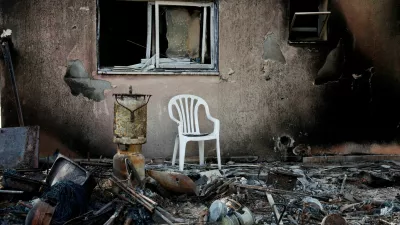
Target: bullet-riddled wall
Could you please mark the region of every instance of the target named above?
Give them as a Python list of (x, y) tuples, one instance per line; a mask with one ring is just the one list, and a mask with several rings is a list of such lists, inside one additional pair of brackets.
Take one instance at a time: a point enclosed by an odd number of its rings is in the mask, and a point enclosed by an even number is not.
[[(328, 45), (292, 46), (287, 43), (288, 27), (287, 2), (279, 0), (219, 0), (219, 66), (220, 76), (181, 75), (177, 76), (144, 75), (140, 76), (114, 75), (97, 75), (96, 32), (96, 0), (69, 0), (65, 1), (45, 0), (38, 1), (18, 0), (12, 1), (0, 0), (1, 15), (0, 27), (12, 29), (15, 52), (15, 69), (26, 125), (41, 125), (40, 149), (43, 154), (70, 149), (85, 154), (88, 150), (91, 154), (110, 156), (115, 153), (116, 146), (112, 143), (113, 107), (114, 102), (113, 93), (127, 92), (130, 84), (135, 92), (153, 95), (148, 106), (148, 127), (147, 142), (144, 146), (145, 157), (164, 157), (172, 155), (173, 146), (177, 128), (168, 116), (167, 105), (170, 98), (178, 94), (194, 94), (202, 97), (208, 102), (212, 115), (221, 120), (221, 142), (222, 154), (226, 156), (241, 155), (257, 155), (264, 159), (277, 159), (277, 154), (274, 150), (274, 139), (282, 135), (290, 135), (298, 143), (317, 145), (351, 140), (354, 136), (358, 141), (380, 139), (380, 131), (368, 126), (368, 120), (373, 117), (394, 140), (396, 133), (395, 115), (381, 123), (374, 112), (380, 112), (367, 102), (362, 104), (368, 110), (360, 115), (360, 107), (353, 105), (358, 99), (347, 82), (314, 87), (313, 82), (329, 51), (336, 43)], [(66, 76), (67, 68), (75, 60), (80, 60), (86, 72), (78, 73), (86, 79), (86, 85), (94, 88), (111, 87), (105, 90), (104, 99), (98, 102), (91, 99), (92, 93), (71, 93), (70, 84), (78, 77)], [(16, 125), (16, 114), (7, 73), (2, 62), (2, 113), (5, 127)], [(213, 143), (206, 145), (208, 155), (215, 154)], [(100, 82), (100, 87), (90, 82), (90, 76), (107, 82)], [(190, 145), (189, 155), (198, 154), (194, 145)], [(210, 129), (210, 124), (205, 122), (203, 128)], [(342, 6), (347, 9), (351, 7), (343, 3)], [(397, 59), (399, 53), (392, 53)], [(342, 10), (346, 15), (352, 13)]]

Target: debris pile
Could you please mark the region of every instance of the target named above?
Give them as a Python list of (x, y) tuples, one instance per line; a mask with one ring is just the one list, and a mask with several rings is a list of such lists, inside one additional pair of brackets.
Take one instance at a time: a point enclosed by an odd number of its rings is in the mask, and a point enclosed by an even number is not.
[(0, 224), (183, 224), (237, 224), (242, 225), (265, 224), (400, 224), (400, 164), (389, 160), (382, 163), (351, 163), (336, 165), (299, 164), (289, 163), (255, 163), (251, 164), (231, 163), (224, 165), (220, 171), (216, 165), (210, 164), (203, 166), (189, 164), (185, 165), (186, 170), (182, 172), (168, 163), (159, 165), (146, 164), (146, 176), (143, 180), (133, 175), (127, 180), (122, 180), (113, 175), (111, 160), (101, 159), (73, 160), (59, 154), (49, 171), (45, 163), (40, 169), (2, 170), (2, 188), (0, 192)]

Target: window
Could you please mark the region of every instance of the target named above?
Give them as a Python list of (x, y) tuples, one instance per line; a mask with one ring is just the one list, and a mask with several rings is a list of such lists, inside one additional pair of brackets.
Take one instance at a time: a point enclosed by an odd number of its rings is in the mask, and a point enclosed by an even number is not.
[(289, 43), (311, 43), (324, 42), (328, 40), (328, 34), (327, 23), (331, 12), (327, 11), (328, 9), (328, 0), (310, 0), (305, 3), (305, 1), (291, 0), (289, 9), (290, 13), (290, 22)]
[(218, 41), (218, 19), (217, 2), (171, 1), (103, 0), (98, 0), (98, 48), (98, 74), (174, 74), (178, 73), (189, 74), (201, 74), (218, 75), (218, 70)]

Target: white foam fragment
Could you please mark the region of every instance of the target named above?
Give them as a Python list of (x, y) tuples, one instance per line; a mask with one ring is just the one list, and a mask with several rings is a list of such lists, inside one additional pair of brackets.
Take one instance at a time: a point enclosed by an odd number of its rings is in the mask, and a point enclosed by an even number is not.
[(1, 38), (5, 38), (11, 36), (12, 32), (12, 30), (8, 29), (4, 30), (3, 30), (2, 34), (0, 36)]

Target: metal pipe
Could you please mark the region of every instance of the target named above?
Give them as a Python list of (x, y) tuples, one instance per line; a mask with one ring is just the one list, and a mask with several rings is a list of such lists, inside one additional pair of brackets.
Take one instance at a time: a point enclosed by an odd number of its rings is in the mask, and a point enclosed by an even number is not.
[[(172, 217), (171, 220), (172, 219), (176, 221), (174, 222), (182, 221), (171, 216), (170, 214), (160, 207), (158, 207), (156, 202), (146, 196), (137, 193), (129, 187), (127, 187), (119, 181), (119, 179), (113, 175), (112, 174), (112, 179), (109, 179), (113, 182), (124, 191), (128, 194), (136, 201), (141, 204), (150, 211), (153, 212), (159, 216), (166, 222), (171, 225), (175, 224), (161, 212), (163, 212)], [(123, 199), (126, 197), (124, 197), (119, 195), (117, 196)], [(130, 201), (129, 202), (132, 204)]]
[(9, 190), (0, 190), (0, 194), (22, 194), (25, 192), (23, 191)]
[(156, 206), (157, 205), (158, 205), (156, 202), (144, 195), (140, 194), (137, 194), (146, 200), (147, 201), (151, 203), (151, 204)]
[(115, 199), (105, 205), (97, 211), (94, 212), (93, 215), (96, 216), (100, 214), (106, 210), (108, 208), (114, 204), (115, 200)]
[(119, 205), (121, 206), (118, 206), (115, 212), (104, 224), (105, 225), (110, 225), (114, 224), (114, 222), (121, 212), (124, 207), (124, 205)]
[(13, 91), (14, 93), (17, 110), (19, 124), (22, 128), (24, 125), (23, 116), (17, 87), (14, 70), (11, 57), (9, 46), (9, 44), (7, 40), (1, 42), (1, 44), (6, 66), (7, 66), (9, 71), (12, 84)]
[(114, 179), (109, 179), (112, 181), (119, 187), (133, 198), (134, 198), (134, 200), (141, 204), (145, 207), (150, 211), (152, 212), (154, 210), (154, 206), (153, 206), (149, 203), (144, 201), (136, 196), (132, 191), (127, 188), (122, 184), (118, 181), (118, 177), (117, 179), (113, 174), (112, 178)]
[(135, 205), (135, 203), (129, 199), (123, 196), (124, 195), (117, 194), (117, 197), (121, 198), (120, 199), (133, 205)]

